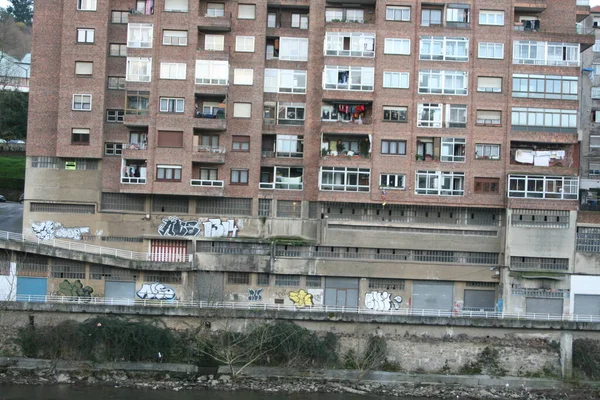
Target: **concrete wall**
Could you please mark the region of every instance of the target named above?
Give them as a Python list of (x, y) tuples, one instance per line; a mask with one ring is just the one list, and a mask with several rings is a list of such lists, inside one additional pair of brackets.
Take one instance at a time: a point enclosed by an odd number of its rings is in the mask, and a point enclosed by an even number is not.
[(575, 274), (596, 275), (600, 275), (600, 253), (594, 253), (576, 252), (574, 260), (575, 260), (574, 271)]
[(0, 275), (0, 301), (14, 301), (16, 298), (17, 283), (16, 282), (16, 262), (10, 262), (9, 267), (8, 275)]
[(600, 295), (600, 276), (588, 276), (574, 275), (571, 276), (570, 305), (570, 313), (574, 313), (575, 301), (575, 295), (579, 294), (588, 295)]

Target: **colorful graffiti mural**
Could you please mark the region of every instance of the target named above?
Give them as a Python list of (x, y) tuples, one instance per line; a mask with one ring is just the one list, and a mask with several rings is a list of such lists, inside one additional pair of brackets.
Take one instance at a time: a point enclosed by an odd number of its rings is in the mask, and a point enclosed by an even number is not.
[(61, 223), (53, 221), (45, 221), (39, 222), (31, 221), (30, 225), (33, 232), (38, 239), (44, 241), (54, 239), (63, 239), (82, 240), (82, 234), (90, 234), (90, 227), (74, 227), (68, 228), (63, 226)]
[(94, 290), (91, 286), (83, 286), (80, 280), (76, 280), (72, 283), (65, 279), (64, 281), (59, 284), (59, 289), (57, 294), (70, 297), (75, 297), (90, 298)]
[(296, 307), (301, 308), (307, 306), (313, 306), (313, 296), (309, 293), (304, 290), (305, 289), (301, 289), (297, 292), (293, 292), (293, 291), (289, 293), (289, 299), (293, 302)]
[(392, 294), (387, 292), (378, 292), (374, 291), (365, 294), (365, 307), (371, 310), (378, 311), (388, 311), (393, 308), (398, 310), (403, 300), (401, 296), (396, 296), (392, 297)]
[(261, 301), (262, 299), (262, 293), (264, 289), (262, 288), (258, 288), (260, 289), (248, 289), (249, 294), (248, 299), (250, 301)]
[(174, 299), (176, 295), (176, 291), (172, 288), (165, 285), (161, 283), (144, 283), (140, 289), (136, 293), (138, 297), (142, 299), (163, 300), (170, 300)]
[(230, 237), (236, 237), (238, 232), (242, 225), (241, 221), (232, 220), (208, 219), (203, 221), (197, 220), (184, 221), (175, 216), (171, 216), (163, 219), (161, 224), (158, 228), (158, 233), (162, 236), (202, 236), (211, 238)]

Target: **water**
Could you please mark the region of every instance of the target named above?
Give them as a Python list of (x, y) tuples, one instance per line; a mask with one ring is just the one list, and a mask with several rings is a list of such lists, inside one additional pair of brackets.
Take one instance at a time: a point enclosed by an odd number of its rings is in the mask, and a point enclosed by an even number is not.
[(79, 385), (59, 385), (37, 386), (5, 385), (0, 385), (0, 400), (57, 400), (74, 399), (97, 400), (221, 400), (333, 400), (420, 400), (415, 398), (401, 398), (370, 395), (338, 394), (269, 394), (251, 392), (223, 392), (196, 390), (192, 390), (177, 392), (165, 390), (149, 390)]

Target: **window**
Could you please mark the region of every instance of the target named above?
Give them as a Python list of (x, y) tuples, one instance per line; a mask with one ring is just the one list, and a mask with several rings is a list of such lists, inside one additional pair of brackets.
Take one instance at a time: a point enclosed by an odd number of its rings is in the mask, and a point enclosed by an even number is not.
[(196, 84), (219, 85), (228, 85), (229, 69), (229, 65), (227, 61), (220, 61), (198, 60), (196, 62)]
[(394, 140), (381, 140), (381, 154), (394, 155), (406, 155), (406, 141)]
[(184, 98), (172, 98), (160, 97), (160, 105), (159, 112), (176, 113), (184, 113)]
[(364, 10), (360, 9), (331, 8), (326, 8), (326, 22), (351, 22), (364, 23)]
[(207, 34), (204, 38), (204, 49), (208, 51), (223, 51), (224, 49), (224, 35), (213, 35)]
[(479, 17), (479, 25), (493, 25), (504, 26), (504, 11), (500, 11), (480, 10)]
[(409, 72), (383, 72), (383, 88), (409, 88)]
[(79, 61), (75, 62), (75, 74), (81, 76), (91, 76), (93, 72), (93, 62), (84, 62)]
[(117, 11), (113, 10), (112, 12), (111, 10), (111, 23), (123, 24), (127, 24), (128, 22), (129, 11)]
[(478, 58), (501, 59), (503, 59), (504, 45), (503, 43), (479, 42), (478, 47)]
[(89, 145), (90, 129), (84, 128), (73, 128), (72, 131), (71, 144), (78, 145)]
[(275, 286), (279, 286), (294, 287), (300, 286), (300, 276), (298, 275), (275, 275)]
[(477, 84), (477, 92), (489, 92), (498, 93), (502, 92), (502, 77), (478, 77)]
[(188, 12), (188, 0), (164, 0), (164, 4), (165, 4), (164, 10), (168, 12)]
[(267, 28), (275, 28), (279, 27), (277, 21), (277, 14), (275, 13), (268, 13), (267, 16)]
[(94, 33), (95, 33), (94, 29), (81, 28), (77, 28), (77, 43), (94, 43)]
[(566, 43), (554, 42), (532, 41), (519, 41), (515, 40), (513, 43), (513, 64), (545, 65), (554, 66), (579, 66), (580, 62), (580, 47), (579, 43)]
[(595, 149), (600, 148), (600, 136), (596, 135), (590, 135), (590, 139), (589, 146), (590, 148)]
[(421, 19), (421, 26), (429, 26), (442, 25), (442, 9), (434, 9), (422, 8)]
[(244, 272), (227, 272), (227, 282), (228, 284), (232, 284), (249, 285), (250, 283), (250, 273)]
[(391, 21), (410, 21), (410, 17), (411, 7), (386, 6), (386, 20)]
[(499, 178), (479, 178), (475, 177), (474, 180), (474, 193), (499, 193)]
[(253, 85), (253, 69), (234, 69), (234, 85)]
[(161, 62), (160, 67), (160, 79), (169, 79), (186, 80), (186, 73), (187, 65), (184, 63), (169, 63)]
[(375, 34), (371, 33), (351, 32), (326, 32), (326, 41), (324, 51), (325, 55), (332, 56), (370, 57), (374, 57), (375, 53), (374, 49), (375, 45)]
[(270, 277), (269, 274), (257, 274), (257, 285), (260, 286), (269, 286)]
[(74, 110), (85, 111), (89, 111), (91, 110), (92, 100), (92, 95), (90, 94), (74, 94), (73, 96), (73, 100), (72, 109)]
[(232, 137), (232, 151), (241, 151), (245, 152), (249, 151), (250, 140), (250, 136), (239, 136), (235, 135), (233, 136)]
[(320, 276), (306, 276), (306, 286), (309, 287), (314, 287), (318, 288), (322, 287), (322, 277)]
[[(292, 135), (276, 135), (276, 157), (302, 157), (303, 155), (304, 136)], [(301, 174), (297, 176), (301, 176)]]
[(133, 23), (129, 23), (128, 27), (127, 46), (133, 48), (152, 48), (153, 32), (153, 24)]
[(390, 189), (405, 190), (405, 175), (397, 174), (380, 174), (380, 181), (379, 186), (383, 189)]
[[(303, 168), (299, 167), (276, 166), (274, 167), (265, 167), (261, 168), (261, 177), (259, 187), (261, 189), (295, 190), (303, 190)], [(281, 150), (291, 152), (289, 147)], [(291, 139), (288, 143), (292, 143)]]
[(305, 103), (293, 102), (279, 102), (278, 105), (278, 113), (277, 124), (282, 125), (304, 125), (305, 113)]
[(485, 159), (500, 160), (500, 145), (496, 144), (476, 144), (475, 155), (475, 159)]
[(253, 36), (237, 36), (236, 39), (236, 52), (254, 52), (255, 50), (255, 37)]
[(497, 126), (501, 125), (501, 111), (481, 110), (476, 110), (476, 120), (477, 118), (476, 125), (493, 126)]
[(577, 110), (546, 109), (534, 108), (523, 108), (513, 107), (511, 114), (511, 123), (514, 129), (519, 126), (524, 127), (534, 127), (542, 129), (565, 128), (570, 132), (572, 131), (576, 131), (577, 125)]
[(466, 139), (462, 138), (441, 138), (441, 162), (465, 162), (465, 155)]
[(363, 91), (373, 91), (374, 85), (374, 67), (357, 67), (335, 66), (325, 66), (324, 84), (324, 88), (330, 90), (340, 90)]
[(125, 44), (119, 44), (111, 43), (109, 46), (109, 55), (112, 56), (120, 56), (124, 57), (127, 56), (127, 45)]
[(425, 103), (423, 104), (418, 104), (417, 115), (417, 127), (442, 128), (442, 104), (430, 103)]
[(397, 107), (383, 106), (383, 115), (384, 113), (383, 119), (384, 121), (393, 122), (407, 122), (407, 107)]
[(296, 70), (265, 69), (264, 86), (264, 92), (285, 93), (305, 93), (306, 89), (306, 71)]
[(188, 39), (188, 31), (167, 30), (163, 30), (163, 45), (178, 46), (186, 46)]
[(419, 59), (424, 60), (455, 61), (468, 61), (469, 57), (469, 38), (426, 36), (422, 36), (420, 39), (420, 48)]
[(522, 175), (508, 175), (509, 184), (508, 195), (509, 198), (531, 198), (546, 199), (569, 200), (578, 200), (579, 177), (532, 176)]
[(124, 119), (124, 110), (120, 110), (110, 109), (106, 111), (106, 121), (110, 123), (122, 123)]
[(126, 79), (127, 81), (144, 82), (151, 82), (151, 72), (152, 58), (147, 58), (127, 57), (127, 66)]
[(600, 87), (592, 87), (591, 90), (591, 98), (594, 99), (600, 99)]
[(238, 19), (248, 19), (252, 20), (255, 19), (256, 5), (252, 4), (239, 4), (238, 7)]
[(308, 28), (309, 16), (306, 14), (302, 14), (292, 13), (291, 28), (297, 28), (307, 30)]
[(233, 112), (233, 117), (236, 118), (251, 118), (251, 111), (252, 107), (251, 103), (244, 103), (236, 102), (234, 103)]
[(183, 147), (183, 131), (163, 131), (159, 130), (157, 133), (157, 139), (158, 137), (157, 143), (158, 147), (179, 147), (179, 148)]
[(464, 173), (460, 172), (425, 171), (416, 171), (416, 194), (427, 195), (456, 196), (464, 196)]
[(125, 86), (126, 78), (124, 77), (117, 77), (109, 76), (108, 79), (108, 89), (119, 90), (124, 90)]
[(468, 95), (468, 73), (461, 71), (428, 70), (421, 70), (419, 73), (419, 93), (438, 94), (443, 94)]
[[(540, 75), (513, 74), (513, 80), (512, 97), (550, 99), (578, 100), (578, 77), (570, 76)], [(592, 87), (592, 96), (595, 90)]]
[(247, 185), (248, 183), (248, 169), (231, 169), (231, 176), (230, 183), (233, 184), (240, 184)]
[(126, 114), (135, 115), (148, 115), (149, 97), (150, 93), (147, 91), (128, 91), (126, 94)]
[(593, 52), (600, 52), (600, 40), (597, 39), (594, 44), (593, 47)]
[(446, 20), (447, 26), (452, 27), (468, 27), (470, 20), (470, 9), (469, 5), (459, 4), (448, 4), (446, 11)]
[(592, 112), (592, 118), (593, 122), (599, 123), (600, 121), (600, 110), (596, 110)]
[(386, 38), (384, 48), (384, 54), (391, 54), (410, 55), (410, 39)]
[[(280, 37), (279, 56), (279, 60), (298, 61), (307, 61), (308, 57), (308, 38), (296, 38)], [(254, 45), (252, 45), (252, 50), (253, 52)]]
[(156, 180), (159, 181), (181, 181), (181, 173), (182, 167), (173, 165), (157, 165)]
[(124, 145), (123, 143), (118, 143), (106, 142), (105, 144), (104, 155), (111, 156), (118, 156), (122, 155), (122, 152)]
[(216, 168), (207, 168), (201, 167), (200, 170), (200, 180), (210, 181), (214, 181), (218, 180), (218, 169)]
[(77, 0), (77, 10), (86, 11), (96, 11), (96, 1), (98, 0)]
[(319, 189), (323, 191), (336, 191), (359, 192), (370, 192), (370, 169), (366, 168), (325, 167), (321, 167), (320, 176), (320, 185)]

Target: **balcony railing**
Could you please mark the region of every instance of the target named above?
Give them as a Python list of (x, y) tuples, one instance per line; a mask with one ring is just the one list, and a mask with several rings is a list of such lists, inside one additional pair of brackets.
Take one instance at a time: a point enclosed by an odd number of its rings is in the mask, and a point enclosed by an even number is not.
[(147, 143), (129, 143), (125, 149), (126, 150), (147, 150)]
[(542, 132), (547, 132), (570, 133), (577, 133), (577, 127), (562, 127), (540, 126), (533, 126), (515, 125), (511, 125), (511, 131), (519, 131)]
[(220, 154), (225, 154), (227, 148), (220, 146), (200, 145), (196, 147), (196, 151), (199, 152), (204, 152)]
[(277, 179), (277, 182), (259, 182), (259, 189), (266, 189), (289, 190), (303, 190), (303, 184), (300, 177), (298, 178), (282, 178), (286, 180), (285, 181), (280, 178)]
[(123, 177), (122, 175), (121, 179), (121, 183), (124, 184), (146, 184), (146, 178), (138, 177)]
[(262, 157), (265, 158), (302, 158), (303, 156), (303, 152), (291, 152), (269, 151), (262, 151)]
[(224, 181), (222, 180), (209, 180), (197, 179), (193, 179), (189, 182), (191, 186), (195, 186), (216, 187), (224, 187)]

